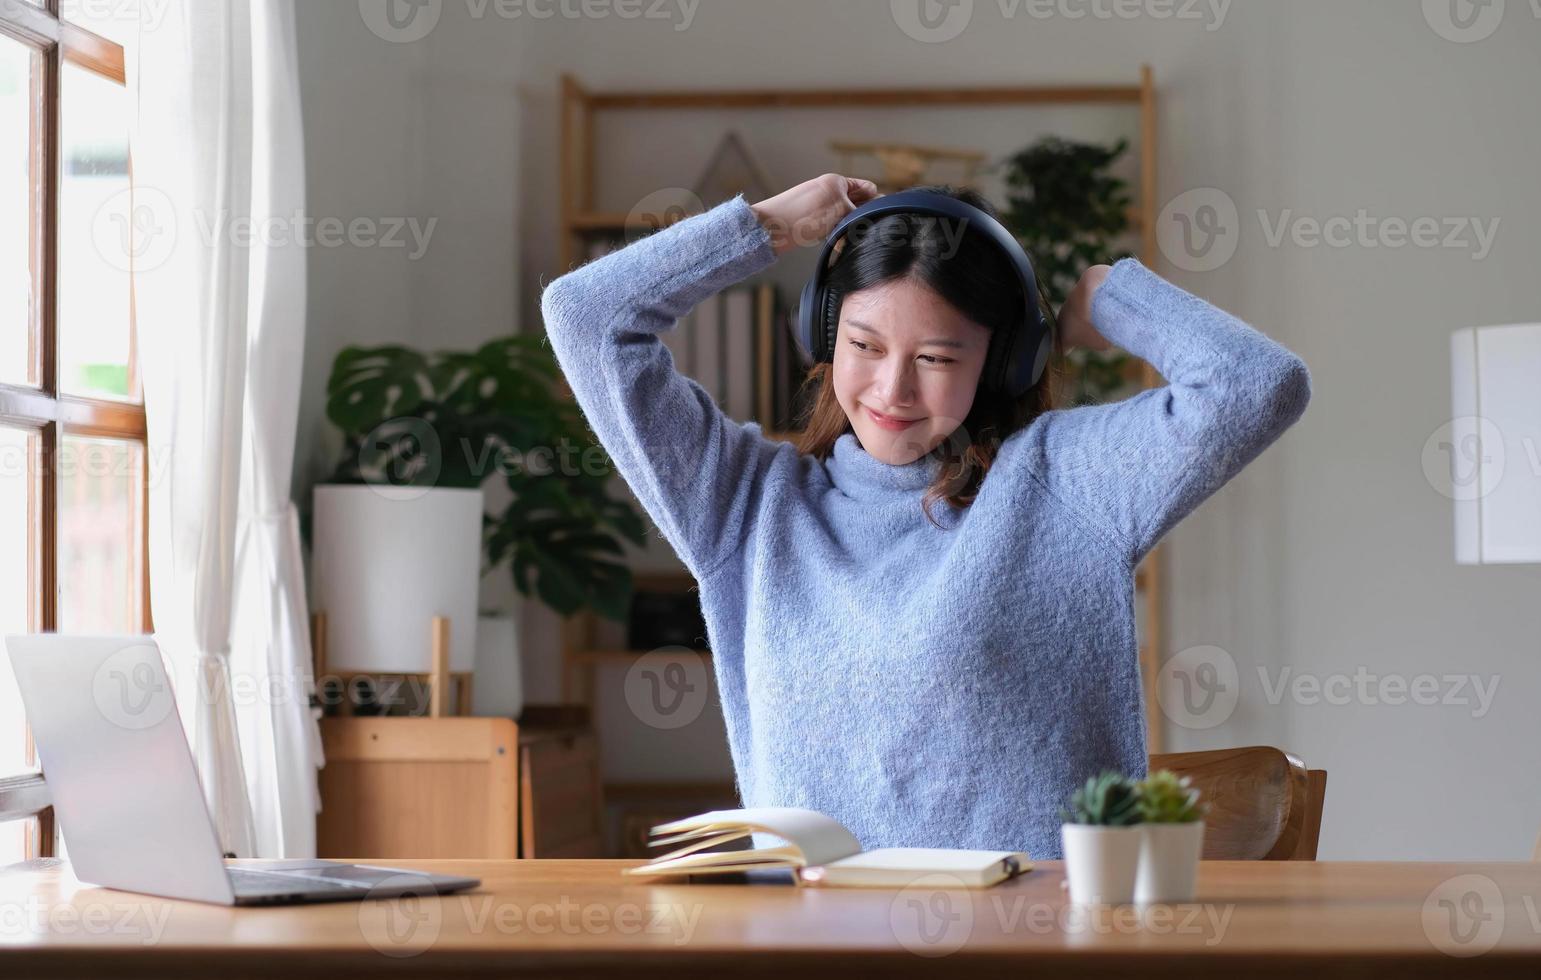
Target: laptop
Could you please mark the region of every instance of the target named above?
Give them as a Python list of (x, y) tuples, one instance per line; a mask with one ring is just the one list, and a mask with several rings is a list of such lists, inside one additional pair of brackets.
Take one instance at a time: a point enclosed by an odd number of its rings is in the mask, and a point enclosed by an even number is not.
[(240, 906), (342, 901), (452, 893), (480, 885), (477, 878), (432, 875), (404, 869), (318, 860), (285, 860), (259, 870), (226, 866), (158, 646), (149, 636), (74, 636), (43, 634), (4, 638), (73, 870), (80, 880), (102, 886), (172, 898)]

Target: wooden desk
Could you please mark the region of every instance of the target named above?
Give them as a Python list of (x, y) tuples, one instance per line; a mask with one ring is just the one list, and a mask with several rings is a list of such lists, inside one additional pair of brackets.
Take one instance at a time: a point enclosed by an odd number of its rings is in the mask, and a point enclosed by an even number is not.
[(1130, 906), (1079, 913), (1065, 901), (1059, 862), (1042, 862), (1034, 872), (985, 892), (797, 889), (777, 886), (641, 884), (617, 876), (630, 861), (444, 860), (394, 863), (483, 878), (481, 890), (422, 902), (375, 902), (240, 910), (168, 901), (82, 886), (62, 867), (17, 866), (0, 874), (0, 976), (283, 976), (284, 977), (516, 975), (694, 977), (915, 975), (1033, 977), (1312, 977), (1541, 977), (1541, 864), (1206, 862), (1201, 871), (1199, 905), (1150, 907), (1141, 925)]

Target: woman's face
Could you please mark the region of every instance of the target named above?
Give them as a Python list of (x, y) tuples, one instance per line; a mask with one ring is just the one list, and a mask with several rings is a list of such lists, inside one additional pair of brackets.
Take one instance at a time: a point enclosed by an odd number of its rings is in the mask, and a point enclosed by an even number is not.
[[(863, 449), (873, 457), (893, 465), (907, 464), (930, 452), (962, 424), (970, 411), (987, 353), (989, 330), (962, 315), (931, 288), (905, 277), (848, 295), (842, 304), (832, 368), (834, 391)], [(873, 413), (906, 423), (886, 422)]]

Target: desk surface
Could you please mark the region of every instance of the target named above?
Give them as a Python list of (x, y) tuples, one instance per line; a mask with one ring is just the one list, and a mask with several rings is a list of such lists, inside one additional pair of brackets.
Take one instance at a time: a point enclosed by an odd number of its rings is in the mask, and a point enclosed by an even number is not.
[(1541, 976), (1541, 863), (1204, 862), (1193, 905), (1084, 907), (1067, 903), (1060, 862), (1039, 862), (1034, 871), (991, 889), (970, 892), (935, 888), (922, 881), (903, 889), (841, 890), (768, 885), (646, 884), (618, 875), (631, 861), (445, 861), (389, 861), (394, 866), (480, 877), (484, 885), (475, 891), (434, 899), (237, 909), (158, 899), (82, 885), (58, 862), (0, 869), (0, 976), (241, 975), (242, 969), (286, 977), (372, 975), (543, 975), (710, 976), (868, 974), (1102, 976), (1119, 969), (1150, 976), (1297, 976), (1308, 969), (1313, 980), (1334, 976)]

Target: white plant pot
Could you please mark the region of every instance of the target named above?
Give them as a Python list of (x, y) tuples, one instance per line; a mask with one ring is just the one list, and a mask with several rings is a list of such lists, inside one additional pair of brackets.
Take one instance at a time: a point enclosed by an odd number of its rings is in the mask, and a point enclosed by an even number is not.
[(1110, 827), (1065, 823), (1060, 829), (1071, 902), (1082, 903), (1122, 904), (1133, 900), (1142, 842), (1140, 826)]
[(518, 718), (523, 706), (522, 668), (519, 641), (519, 620), (512, 616), (480, 617), (478, 624), (472, 712), (475, 716)]
[(1178, 903), (1194, 901), (1197, 871), (1203, 845), (1204, 821), (1184, 823), (1150, 823), (1138, 825), (1143, 837), (1134, 900), (1139, 903)]

